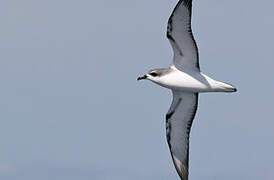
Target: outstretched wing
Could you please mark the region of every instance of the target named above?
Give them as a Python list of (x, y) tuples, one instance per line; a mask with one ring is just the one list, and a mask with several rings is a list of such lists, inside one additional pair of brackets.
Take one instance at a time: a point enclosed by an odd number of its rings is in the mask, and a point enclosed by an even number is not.
[(173, 100), (170, 108), (166, 116), (166, 132), (167, 140), (170, 150), (173, 161), (177, 171), (182, 180), (188, 180), (188, 172), (189, 150), (189, 136), (193, 120), (195, 116), (198, 104), (198, 93), (189, 93), (173, 91)]
[(173, 49), (174, 53), (173, 65), (178, 69), (182, 71), (188, 70), (195, 71), (200, 71), (199, 64), (199, 60), (198, 49), (192, 33), (191, 24), (192, 1), (193, 0), (180, 0), (173, 11), (170, 17), (168, 22), (167, 33), (167, 37), (169, 40)]

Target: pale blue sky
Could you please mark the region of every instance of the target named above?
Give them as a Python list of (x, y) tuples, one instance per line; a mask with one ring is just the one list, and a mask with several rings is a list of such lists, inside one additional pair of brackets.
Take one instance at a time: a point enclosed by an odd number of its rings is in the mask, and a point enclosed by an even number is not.
[[(140, 0), (136, 1), (122, 0), (111, 1), (65, 0), (1, 0), (0, 5), (0, 120), (0, 179), (13, 180), (154, 180), (178, 179), (170, 157), (165, 137), (165, 123), (164, 116), (168, 109), (171, 101), (170, 92), (149, 82), (136, 82), (137, 76), (146, 73), (150, 68), (166, 67), (171, 63), (172, 51), (165, 35), (167, 19), (178, 0)], [(201, 94), (198, 112), (192, 128), (190, 162), (190, 180), (273, 180), (274, 176), (274, 131), (273, 112), (274, 102), (273, 60), (274, 54), (273, 43), (274, 21), (273, 2), (264, 0), (259, 2), (254, 0), (229, 1), (213, 0), (195, 0), (193, 6), (193, 29), (200, 51), (200, 64), (203, 72), (217, 79), (235, 84), (239, 91), (235, 94)]]

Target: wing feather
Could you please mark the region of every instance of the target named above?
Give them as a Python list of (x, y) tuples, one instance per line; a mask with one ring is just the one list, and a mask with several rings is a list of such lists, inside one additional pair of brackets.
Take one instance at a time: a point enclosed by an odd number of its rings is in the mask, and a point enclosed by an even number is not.
[(177, 171), (182, 180), (188, 180), (188, 174), (189, 152), (189, 136), (193, 120), (195, 116), (197, 110), (198, 102), (198, 93), (188, 93), (173, 91), (173, 100), (170, 108), (166, 116), (166, 132), (167, 140), (170, 150), (173, 161)]
[(173, 49), (174, 53), (173, 65), (178, 69), (182, 71), (186, 71), (190, 70), (195, 71), (200, 71), (199, 60), (198, 48), (193, 35), (191, 27), (192, 0), (180, 0), (177, 4), (170, 17), (168, 21), (167, 33), (167, 37), (169, 40)]

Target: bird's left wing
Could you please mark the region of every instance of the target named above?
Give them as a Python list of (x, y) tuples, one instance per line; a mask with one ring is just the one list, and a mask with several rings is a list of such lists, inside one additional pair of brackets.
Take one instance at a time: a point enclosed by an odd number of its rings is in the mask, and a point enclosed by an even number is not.
[(173, 100), (170, 108), (166, 116), (166, 132), (167, 140), (175, 167), (182, 180), (188, 180), (188, 172), (189, 150), (189, 136), (193, 120), (196, 113), (197, 108), (198, 104), (198, 93), (188, 93), (175, 91), (171, 91), (173, 92)]
[(177, 4), (170, 17), (168, 22), (167, 33), (167, 37), (169, 40), (173, 49), (174, 53), (173, 65), (178, 69), (182, 71), (200, 71), (198, 49), (192, 33), (191, 24), (192, 2), (192, 0), (180, 0)]

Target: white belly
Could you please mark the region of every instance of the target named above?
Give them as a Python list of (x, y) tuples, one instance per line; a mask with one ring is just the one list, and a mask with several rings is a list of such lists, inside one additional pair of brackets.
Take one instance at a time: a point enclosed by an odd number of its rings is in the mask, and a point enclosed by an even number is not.
[(156, 83), (162, 86), (170, 89), (175, 90), (190, 92), (210, 92), (223, 91), (228, 92), (232, 91), (232, 86), (215, 80), (201, 73), (197, 72), (187, 73), (179, 71), (175, 71), (160, 78), (154, 83)]

